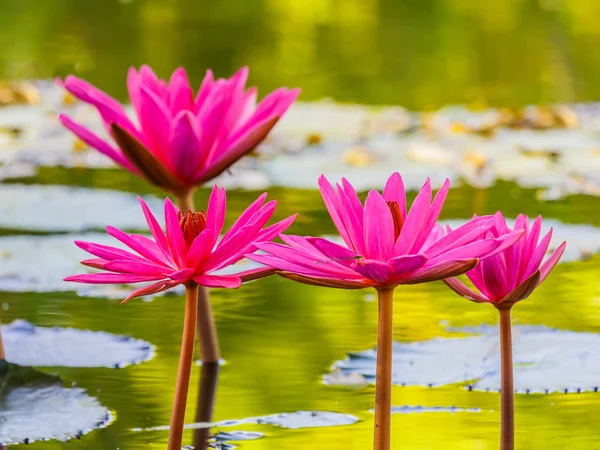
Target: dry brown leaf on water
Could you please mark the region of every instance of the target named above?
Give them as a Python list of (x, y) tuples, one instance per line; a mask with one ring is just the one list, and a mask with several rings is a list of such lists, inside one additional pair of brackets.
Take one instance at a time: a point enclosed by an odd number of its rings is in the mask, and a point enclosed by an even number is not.
[(4, 106), (16, 104), (26, 104), (33, 105), (41, 103), (41, 97), (38, 89), (32, 83), (24, 82), (8, 82), (10, 83), (0, 84), (0, 106)]
[(375, 159), (371, 153), (364, 147), (353, 147), (348, 150), (343, 154), (343, 158), (345, 163), (351, 166), (360, 167), (365, 167), (371, 165), (375, 162)]

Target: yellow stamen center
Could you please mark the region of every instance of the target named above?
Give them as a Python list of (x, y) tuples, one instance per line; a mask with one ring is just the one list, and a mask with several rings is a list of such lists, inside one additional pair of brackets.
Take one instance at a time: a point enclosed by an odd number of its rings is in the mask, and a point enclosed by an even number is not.
[(184, 239), (188, 248), (190, 247), (195, 239), (206, 227), (206, 214), (205, 210), (197, 211), (188, 210), (178, 212), (178, 217), (181, 229), (183, 233)]

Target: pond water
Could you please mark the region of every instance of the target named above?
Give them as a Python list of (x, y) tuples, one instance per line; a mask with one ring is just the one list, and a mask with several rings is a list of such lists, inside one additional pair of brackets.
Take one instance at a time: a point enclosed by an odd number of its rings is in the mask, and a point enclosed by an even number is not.
[[(305, 411), (337, 412), (356, 416), (358, 423), (336, 427), (288, 429), (266, 424), (246, 423), (212, 429), (227, 432), (238, 430), (260, 432), (264, 437), (236, 443), (248, 449), (324, 447), (334, 449), (368, 449), (372, 438), (373, 386), (331, 386), (321, 382), (333, 363), (350, 352), (373, 348), (376, 338), (376, 304), (370, 291), (349, 292), (308, 287), (274, 277), (244, 285), (241, 289), (213, 291), (214, 308), (225, 364), (221, 369), (214, 415), (214, 421), (253, 418), (272, 414)], [(41, 326), (72, 327), (127, 335), (153, 343), (157, 355), (150, 361), (120, 369), (100, 368), (40, 368), (84, 389), (112, 411), (117, 419), (110, 425), (66, 444), (55, 441), (32, 443), (29, 447), (37, 449), (81, 448), (85, 449), (164, 448), (168, 433), (160, 428), (169, 422), (182, 323), (183, 305), (182, 296), (158, 297), (149, 302), (138, 300), (121, 306), (118, 299), (79, 297), (72, 293), (0, 293), (0, 298), (4, 323), (20, 318)], [(393, 405), (433, 409), (400, 408), (393, 420), (394, 448), (497, 448), (499, 412), (499, 394), (465, 390), (460, 384), (434, 388), (396, 386), (393, 392)], [(597, 392), (575, 394), (517, 395), (518, 448), (560, 448), (587, 449), (599, 447)], [(590, 260), (562, 263), (534, 295), (515, 309), (515, 322), (578, 331), (600, 332), (600, 286), (594, 281), (600, 261), (594, 256)], [(494, 309), (462, 300), (440, 283), (402, 288), (396, 291), (394, 339), (403, 343), (452, 335), (451, 328), (496, 323)], [(600, 205), (598, 198), (578, 196), (547, 204), (534, 201), (536, 191), (501, 182), (491, 189), (477, 190), (464, 186), (451, 191), (443, 218), (467, 217), (472, 211), (483, 213), (499, 207), (509, 216), (525, 211), (569, 222), (587, 221)], [(274, 188), (270, 194), (280, 201), (279, 217), (299, 210), (300, 218), (290, 231), (317, 235), (333, 232), (316, 192)], [(132, 183), (142, 195), (156, 192), (128, 175), (116, 171), (44, 169), (35, 181), (45, 184), (62, 184), (69, 176), (74, 184), (129, 189)], [(256, 193), (235, 191), (230, 194), (229, 223)], [(200, 389), (201, 367), (194, 367), (187, 422), (194, 423), (197, 395)], [(209, 191), (201, 190), (195, 198), (198, 205), (206, 201)], [(192, 443), (193, 431), (186, 431), (185, 442)], [(35, 270), (36, 254), (31, 252), (31, 270)], [(159, 430), (132, 431), (155, 427)]]
[[(187, 0), (125, 0), (104, 2), (72, 0), (5, 0), (0, 8), (0, 79), (35, 79), (77, 73), (122, 99), (126, 66), (149, 63), (164, 77), (177, 65), (186, 65), (196, 85), (208, 66), (223, 76), (248, 63), (252, 81), (263, 93), (282, 85), (303, 87), (302, 100), (328, 98), (365, 104), (396, 104), (416, 111), (452, 104), (511, 106), (558, 101), (600, 100), (600, 55), (588, 50), (600, 43), (596, 19), (600, 11), (594, 2), (531, 1), (438, 1), (426, 6), (420, 2), (374, 1), (226, 1), (201, 4)], [(33, 450), (84, 449), (163, 449), (166, 445), (181, 335), (184, 301), (178, 294), (120, 304), (125, 289), (69, 291), (59, 280), (79, 267), (68, 241), (81, 234), (101, 232), (103, 223), (138, 229), (139, 215), (132, 192), (158, 202), (161, 193), (143, 181), (76, 147), (55, 122), (45, 123), (53, 110), (0, 108), (0, 170), (0, 196), (0, 314), (4, 325), (20, 318), (40, 327), (63, 327), (131, 336), (129, 340), (102, 335), (112, 343), (110, 357), (90, 351), (87, 365), (76, 359), (82, 348), (69, 348), (69, 367), (30, 362), (41, 373), (61, 376), (63, 388), (77, 386), (92, 405), (100, 428), (83, 435), (66, 443), (56, 440), (28, 444)], [(280, 203), (274, 218), (300, 213), (289, 233), (319, 236), (336, 232), (314, 186), (317, 172), (349, 173), (363, 189), (377, 186), (394, 169), (411, 179), (411, 196), (428, 173), (437, 181), (449, 175), (454, 181), (441, 219), (453, 220), (502, 210), (508, 218), (524, 212), (570, 225), (561, 231), (571, 243), (569, 257), (529, 299), (514, 308), (515, 324), (538, 325), (577, 332), (600, 333), (599, 239), (600, 203), (599, 193), (597, 104), (587, 111), (585, 130), (535, 130), (464, 139), (443, 131), (411, 150), (412, 159), (385, 162), (413, 136), (409, 117), (403, 141), (384, 142), (387, 150), (370, 160), (376, 139), (350, 155), (341, 153), (361, 140), (345, 116), (330, 129), (319, 128), (323, 105), (306, 103), (294, 108), (296, 136), (303, 142), (314, 126), (325, 138), (324, 152), (307, 148), (308, 156), (287, 160), (252, 159), (241, 164), (245, 181), (229, 183), (248, 188), (228, 191), (227, 227), (264, 187)], [(213, 290), (212, 302), (225, 364), (220, 369), (212, 429), (223, 441), (247, 450), (324, 448), (334, 450), (363, 450), (372, 446), (374, 388), (359, 377), (342, 386), (323, 382), (335, 362), (375, 346), (377, 309), (374, 292), (319, 289), (272, 276), (234, 290)], [(394, 386), (393, 449), (494, 449), (499, 446), (499, 394), (466, 389), (465, 382), (436, 387)], [(600, 449), (600, 396), (589, 384), (587, 392), (516, 395), (517, 449)], [(462, 328), (496, 325), (495, 309), (462, 300), (441, 283), (398, 288), (395, 295), (394, 339), (403, 344), (472, 333)], [(468, 177), (444, 151), (463, 155), (474, 148), (494, 174), (483, 182)], [(193, 369), (186, 423), (195, 423), (199, 392), (211, 389), (210, 378), (197, 364)], [(196, 205), (205, 205), (210, 190), (203, 188), (196, 193)], [(569, 386), (569, 367), (565, 367), (556, 385)], [(586, 348), (569, 348), (565, 360), (581, 356)], [(184, 442), (193, 445), (195, 430), (185, 432)], [(42, 406), (59, 409), (60, 402), (51, 398)], [(0, 409), (8, 404), (0, 385)], [(119, 364), (120, 351), (133, 351)], [(7, 423), (0, 413), (0, 436)], [(85, 345), (106, 345), (91, 338)], [(134, 341), (135, 348), (119, 348)], [(430, 145), (442, 142), (443, 151)]]

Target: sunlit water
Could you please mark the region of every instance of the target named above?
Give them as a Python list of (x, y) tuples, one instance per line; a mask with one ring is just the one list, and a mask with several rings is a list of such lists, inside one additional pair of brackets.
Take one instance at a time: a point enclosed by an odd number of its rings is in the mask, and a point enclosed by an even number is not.
[[(357, 423), (345, 426), (291, 430), (274, 426), (250, 424), (217, 428), (211, 431), (259, 431), (265, 435), (259, 439), (236, 443), (247, 449), (285, 448), (291, 450), (308, 448), (363, 449), (371, 446), (373, 387), (341, 387), (322, 384), (322, 379), (335, 361), (343, 358), (347, 352), (372, 348), (376, 340), (376, 303), (372, 291), (342, 291), (310, 287), (273, 277), (234, 289), (213, 291), (213, 305), (226, 365), (222, 366), (213, 420), (242, 419), (278, 413), (302, 411), (327, 411), (351, 414), (359, 418)], [(183, 302), (180, 296), (163, 296), (148, 302), (139, 299), (120, 306), (119, 301), (102, 298), (81, 298), (69, 293), (26, 294), (2, 292), (0, 298), (4, 323), (20, 317), (41, 326), (65, 326), (130, 335), (156, 345), (156, 355), (151, 361), (121, 369), (88, 369), (42, 368), (46, 372), (59, 374), (67, 384), (76, 383), (114, 412), (116, 419), (111, 425), (66, 444), (54, 441), (29, 444), (34, 449), (80, 448), (85, 449), (110, 449), (165, 448), (167, 431), (132, 431), (169, 424), (182, 326)], [(392, 403), (396, 406), (455, 407), (469, 410), (453, 412), (418, 412), (393, 415), (393, 448), (418, 449), (496, 449), (499, 430), (499, 396), (495, 393), (469, 392), (459, 385), (436, 388), (394, 387)], [(599, 393), (516, 396), (518, 449), (555, 448), (589, 449), (600, 447), (600, 432), (597, 428)], [(533, 296), (514, 309), (514, 321), (521, 324), (542, 324), (560, 329), (600, 332), (600, 285), (596, 282), (600, 261), (596, 258), (561, 265)], [(402, 343), (450, 335), (448, 327), (494, 324), (497, 316), (493, 308), (471, 303), (450, 292), (441, 282), (426, 285), (398, 288), (395, 296), (394, 338)], [(509, 217), (521, 210), (532, 215), (539, 213), (568, 222), (599, 222), (594, 213), (600, 201), (590, 197), (571, 197), (554, 203), (536, 203), (534, 191), (501, 182), (489, 191), (462, 187), (452, 190), (443, 217), (448, 219), (466, 217), (473, 212), (488, 213), (500, 207)], [(300, 217), (290, 232), (318, 235), (334, 231), (316, 192), (274, 189), (271, 196), (281, 201), (278, 216), (300, 211)], [(43, 169), (37, 181), (49, 184), (64, 183), (153, 192), (150, 187), (121, 172), (109, 171)], [(234, 190), (229, 195), (228, 223), (257, 194)], [(194, 423), (201, 368), (194, 366), (187, 423)], [(197, 204), (205, 203), (209, 191), (201, 190), (196, 197)], [(192, 443), (193, 431), (186, 431), (185, 442)], [(31, 268), (35, 271), (35, 256), (32, 252)]]

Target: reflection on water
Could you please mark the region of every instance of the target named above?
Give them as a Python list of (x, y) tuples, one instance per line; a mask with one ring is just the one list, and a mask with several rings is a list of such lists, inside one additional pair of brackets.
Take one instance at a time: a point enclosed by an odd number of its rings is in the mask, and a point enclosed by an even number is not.
[(180, 64), (190, 69), (193, 82), (198, 85), (207, 67), (212, 67), (219, 76), (228, 75), (243, 64), (251, 65), (251, 82), (258, 84), (263, 93), (282, 85), (303, 87), (303, 99), (331, 97), (339, 100), (375, 104), (398, 104), (414, 109), (434, 108), (449, 103), (494, 104), (503, 106), (545, 102), (600, 99), (600, 57), (595, 50), (600, 42), (600, 32), (596, 20), (600, 11), (599, 2), (551, 0), (495, 0), (491, 2), (440, 0), (433, 2), (401, 2), (394, 0), (273, 0), (202, 2), (191, 0), (114, 0), (98, 2), (91, 0), (4, 0), (0, 6), (0, 78), (47, 77), (77, 73), (122, 98), (125, 94), (125, 77), (127, 66), (149, 63), (164, 77)]
[[(201, 369), (200, 382), (197, 396), (197, 400), (195, 422), (197, 423), (201, 422), (210, 423), (212, 419), (218, 383), (218, 379), (221, 366), (217, 363), (208, 363), (203, 365)], [(199, 428), (193, 431), (193, 447), (197, 450), (205, 450), (208, 446), (208, 439), (210, 435), (210, 428)]]

